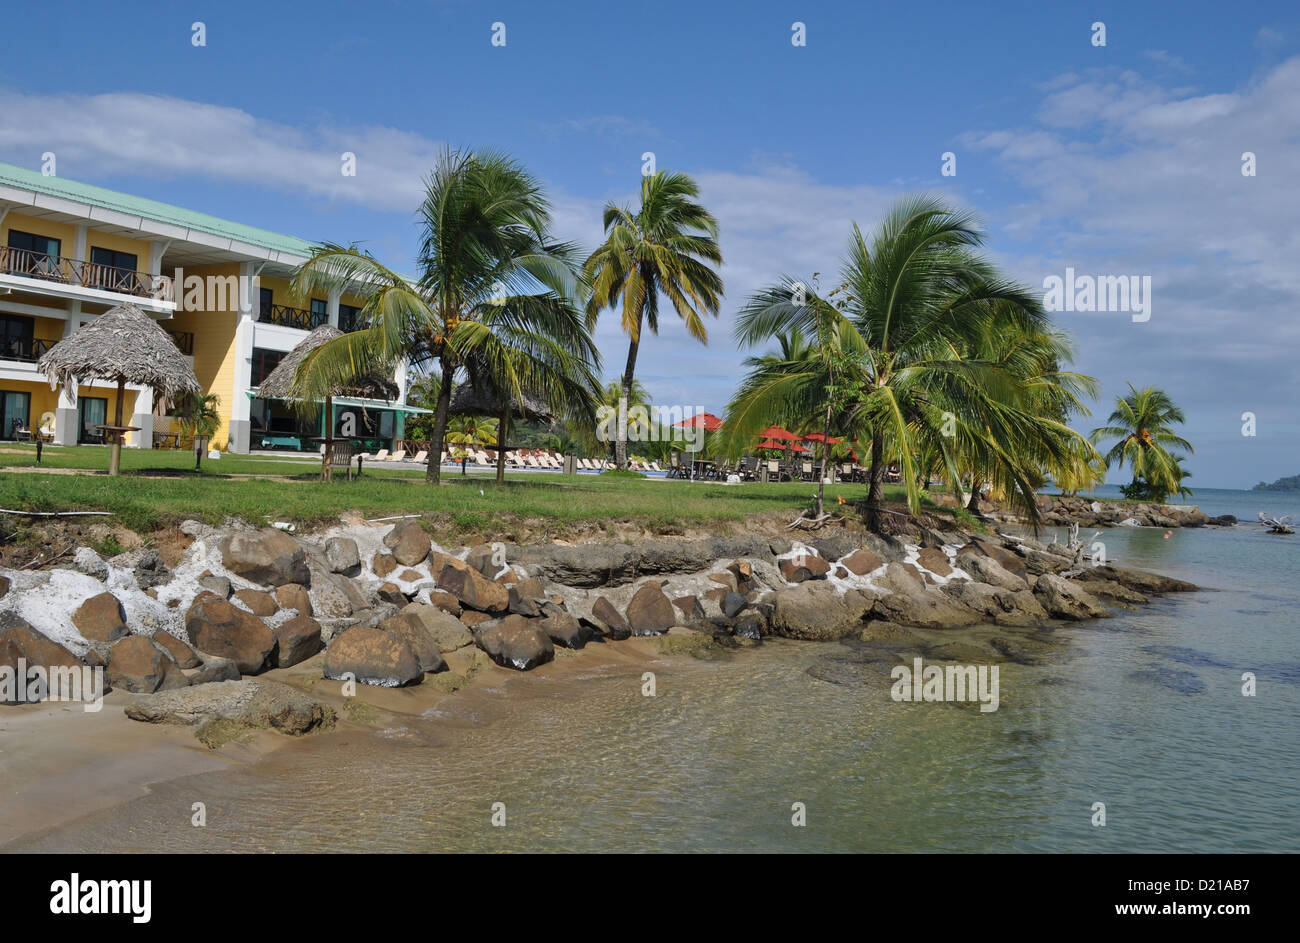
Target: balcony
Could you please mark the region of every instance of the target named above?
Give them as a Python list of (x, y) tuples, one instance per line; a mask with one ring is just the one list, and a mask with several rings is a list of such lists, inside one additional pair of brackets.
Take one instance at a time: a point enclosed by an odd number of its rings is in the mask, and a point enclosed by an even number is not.
[(164, 328), (176, 345), (182, 354), (186, 356), (193, 356), (194, 350), (194, 334), (190, 332), (173, 331)]
[(23, 338), (0, 339), (0, 360), (5, 360), (35, 363), (57, 342), (51, 340)]
[(304, 330), (311, 330), (324, 324), (328, 323), (328, 315), (323, 313), (315, 314), (307, 310), (278, 304), (262, 305), (258, 320), (263, 323)]
[(171, 302), (174, 296), (172, 279), (162, 275), (154, 275), (58, 256), (54, 256), (29, 250), (0, 247), (0, 273), (45, 281), (64, 286), (73, 286), (131, 296), (156, 302)]

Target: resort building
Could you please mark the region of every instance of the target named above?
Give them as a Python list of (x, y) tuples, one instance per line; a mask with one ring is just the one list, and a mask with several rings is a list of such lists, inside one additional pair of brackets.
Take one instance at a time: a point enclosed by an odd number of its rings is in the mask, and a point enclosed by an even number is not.
[[(282, 401), (257, 398), (258, 383), (315, 327), (328, 323), (347, 333), (358, 329), (362, 298), (345, 292), (305, 299), (292, 298), (289, 283), (295, 269), (308, 259), (314, 243), (182, 208), (0, 163), (0, 441), (41, 436), (63, 445), (102, 441), (100, 426), (114, 419), (116, 388), (97, 383), (69, 391), (53, 390), (35, 364), (54, 343), (114, 306), (130, 302), (158, 320), (190, 362), (204, 391), (219, 398), (220, 429), (209, 444), (213, 448), (241, 453), (268, 448), (316, 451), (325, 418), (306, 423)], [(358, 439), (369, 447), (392, 447), (403, 435), (405, 415), (423, 411), (406, 405), (407, 367), (400, 364), (393, 378), (400, 393), (394, 402), (334, 399), (335, 434)], [(122, 413), (138, 431), (128, 435), (127, 446), (176, 445), (177, 423), (147, 390), (127, 386)]]

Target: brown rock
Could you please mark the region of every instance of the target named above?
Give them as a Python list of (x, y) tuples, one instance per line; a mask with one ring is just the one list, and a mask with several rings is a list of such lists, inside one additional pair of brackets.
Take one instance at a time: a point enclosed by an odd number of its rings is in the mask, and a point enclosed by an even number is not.
[(462, 608), (457, 598), (451, 594), (443, 591), (431, 591), (429, 594), (430, 604), (448, 613), (453, 616), (459, 616), (462, 612)]
[(0, 575), (0, 598), (4, 598), (8, 593), (11, 586), (10, 578)]
[(797, 583), (809, 580), (824, 579), (830, 568), (829, 564), (818, 556), (808, 554), (798, 558), (783, 559), (779, 562), (778, 567), (782, 575), (788, 582)]
[(399, 607), (405, 606), (409, 600), (396, 584), (391, 582), (385, 582), (380, 586), (376, 592), (377, 597), (382, 601), (390, 603)]
[(419, 682), (424, 677), (417, 658), (407, 641), (391, 633), (375, 628), (354, 626), (347, 629), (332, 642), (326, 651), (323, 668), (324, 677), (336, 680), (346, 680), (344, 676), (349, 674), (358, 682), (374, 686), (397, 687)]
[(396, 579), (409, 583), (418, 582), (425, 579), (424, 575), (418, 571), (407, 568), (397, 575)]
[(682, 621), (685, 625), (705, 619), (705, 613), (697, 597), (693, 595), (685, 595), (673, 599), (673, 603), (681, 613)]
[(279, 607), (274, 596), (266, 592), (250, 589), (243, 589), (235, 592), (233, 597), (245, 605), (255, 615), (261, 617), (270, 616), (277, 612)]
[(456, 596), (462, 607), (497, 614), (506, 612), (509, 605), (509, 591), (507, 587), (488, 579), (476, 570), (468, 567), (461, 569), (446, 565), (441, 572), (438, 579), (438, 587)]
[(384, 546), (391, 550), (394, 558), (398, 564), (409, 567), (417, 565), (424, 560), (431, 550), (431, 540), (417, 520), (406, 520), (398, 523), (384, 538)]
[(534, 621), (518, 615), (509, 615), (504, 618), (485, 623), (476, 628), (474, 634), (477, 645), (499, 665), (520, 670), (529, 670), (554, 658), (554, 646), (550, 638)]
[(195, 647), (204, 652), (232, 659), (241, 673), (254, 675), (265, 669), (276, 647), (276, 640), (271, 630), (258, 618), (214, 594), (202, 592), (194, 601), (186, 616), (186, 631)]
[(315, 655), (323, 648), (320, 624), (310, 616), (300, 615), (277, 626), (273, 631), (277, 642), (276, 663), (279, 668), (286, 668), (295, 665)]
[(402, 610), (403, 613), (412, 614), (419, 618), (437, 645), (440, 652), (450, 652), (473, 644), (473, 637), (470, 631), (462, 621), (449, 613), (435, 606), (411, 603)]
[(377, 553), (373, 558), (372, 565), (374, 571), (377, 577), (381, 579), (385, 579), (395, 571), (398, 565), (394, 557), (390, 554)]
[(296, 584), (284, 584), (275, 590), (275, 599), (280, 608), (296, 610), (300, 616), (313, 616), (313, 611), (309, 592), (306, 587)]
[(934, 547), (927, 547), (919, 551), (917, 561), (924, 569), (940, 576), (949, 576), (953, 571), (947, 556), (942, 549)]
[(626, 621), (633, 635), (646, 636), (662, 634), (678, 623), (672, 604), (663, 592), (659, 583), (650, 581), (643, 584), (633, 596), (626, 609)]
[(464, 610), (458, 619), (466, 626), (472, 629), (476, 626), (489, 621), (492, 621), (493, 617), (489, 614), (472, 610)]
[(269, 528), (258, 532), (237, 532), (222, 539), (219, 544), (224, 565), (228, 570), (250, 581), (264, 585), (278, 586), (287, 583), (311, 584), (311, 577), (303, 550), (291, 536), (279, 530)]
[(110, 643), (129, 634), (125, 612), (120, 602), (112, 593), (103, 592), (84, 601), (72, 616), (72, 622), (82, 636), (88, 640)]
[(841, 563), (852, 574), (860, 576), (865, 575), (881, 567), (885, 561), (878, 555), (870, 550), (859, 549), (843, 558)]
[(446, 665), (439, 648), (431, 633), (427, 630), (422, 619), (416, 613), (404, 612), (390, 617), (379, 624), (378, 628), (400, 638), (408, 644), (416, 657), (421, 669), (426, 672), (437, 672), (445, 669)]
[(164, 648), (181, 669), (190, 669), (200, 667), (202, 661), (192, 647), (185, 642), (165, 631), (159, 630), (150, 638), (160, 647)]
[(535, 577), (530, 577), (520, 580), (515, 586), (515, 590), (521, 598), (536, 599), (545, 597), (545, 591), (541, 580)]
[(605, 596), (599, 596), (592, 607), (592, 616), (603, 624), (605, 635), (613, 640), (622, 640), (631, 636), (631, 628), (625, 618)]
[(47, 678), (47, 686), (34, 690), (29, 683), (31, 676), (23, 677), (19, 672), (20, 667), (27, 671), (36, 666), (57, 671), (63, 670), (80, 672), (86, 664), (65, 647), (47, 638), (14, 612), (0, 613), (0, 666), (8, 667), (14, 679), (13, 691), (6, 691), (4, 703), (26, 703), (26, 696), (31, 693), (36, 701), (43, 700), (48, 694), (48, 684), (55, 679)]
[(821, 641), (840, 639), (859, 630), (865, 616), (872, 610), (874, 596), (858, 589), (840, 593), (833, 584), (822, 581), (809, 581), (775, 591), (770, 630), (776, 635), (788, 638)]
[(157, 691), (189, 686), (188, 680), (183, 674), (179, 666), (164, 649), (145, 636), (128, 636), (115, 642), (109, 652), (108, 667), (108, 678), (113, 687), (141, 694), (149, 694)]

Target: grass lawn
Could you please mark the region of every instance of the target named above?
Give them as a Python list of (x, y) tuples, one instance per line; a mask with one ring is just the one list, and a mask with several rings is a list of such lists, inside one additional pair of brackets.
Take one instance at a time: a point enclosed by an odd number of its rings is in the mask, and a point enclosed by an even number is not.
[[(669, 532), (776, 511), (789, 512), (792, 518), (810, 504), (817, 486), (807, 483), (725, 485), (709, 483), (526, 473), (508, 474), (505, 487), (497, 488), (491, 473), (465, 476), (444, 469), (442, 486), (428, 486), (422, 470), (372, 469), (368, 464), (363, 478), (320, 483), (315, 462), (227, 455), (216, 461), (204, 460), (202, 474), (194, 473), (191, 453), (124, 450), (122, 476), (21, 473), (4, 473), (5, 466), (34, 466), (34, 456), (0, 452), (0, 508), (37, 511), (108, 510), (126, 527), (143, 532), (194, 517), (217, 523), (227, 516), (239, 516), (251, 522), (288, 521), (308, 523), (334, 521), (344, 511), (357, 510), (369, 517), (422, 513), (440, 517), (452, 531), (488, 537), (503, 534), (530, 522), (568, 524), (627, 522)], [(107, 449), (80, 447), (46, 450), (44, 465), (53, 468), (104, 468), (107, 463)], [(836, 495), (861, 500), (867, 491), (863, 484), (827, 485), (827, 502), (834, 509)], [(293, 475), (291, 479), (242, 478), (228, 475)], [(887, 500), (902, 500), (901, 487), (887, 488)]]

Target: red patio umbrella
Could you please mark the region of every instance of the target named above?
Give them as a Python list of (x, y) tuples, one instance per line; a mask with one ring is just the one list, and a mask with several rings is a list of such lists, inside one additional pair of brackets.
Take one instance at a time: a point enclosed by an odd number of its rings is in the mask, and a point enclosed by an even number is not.
[(771, 440), (779, 440), (794, 441), (799, 439), (799, 436), (779, 426), (772, 425), (757, 433), (757, 436)]
[[(700, 428), (707, 432), (716, 432), (723, 424), (723, 420), (716, 416), (706, 411), (676, 423), (674, 427), (691, 428)], [(694, 478), (695, 453), (692, 453), (692, 477)], [(701, 439), (701, 451), (703, 446), (703, 439)]]

